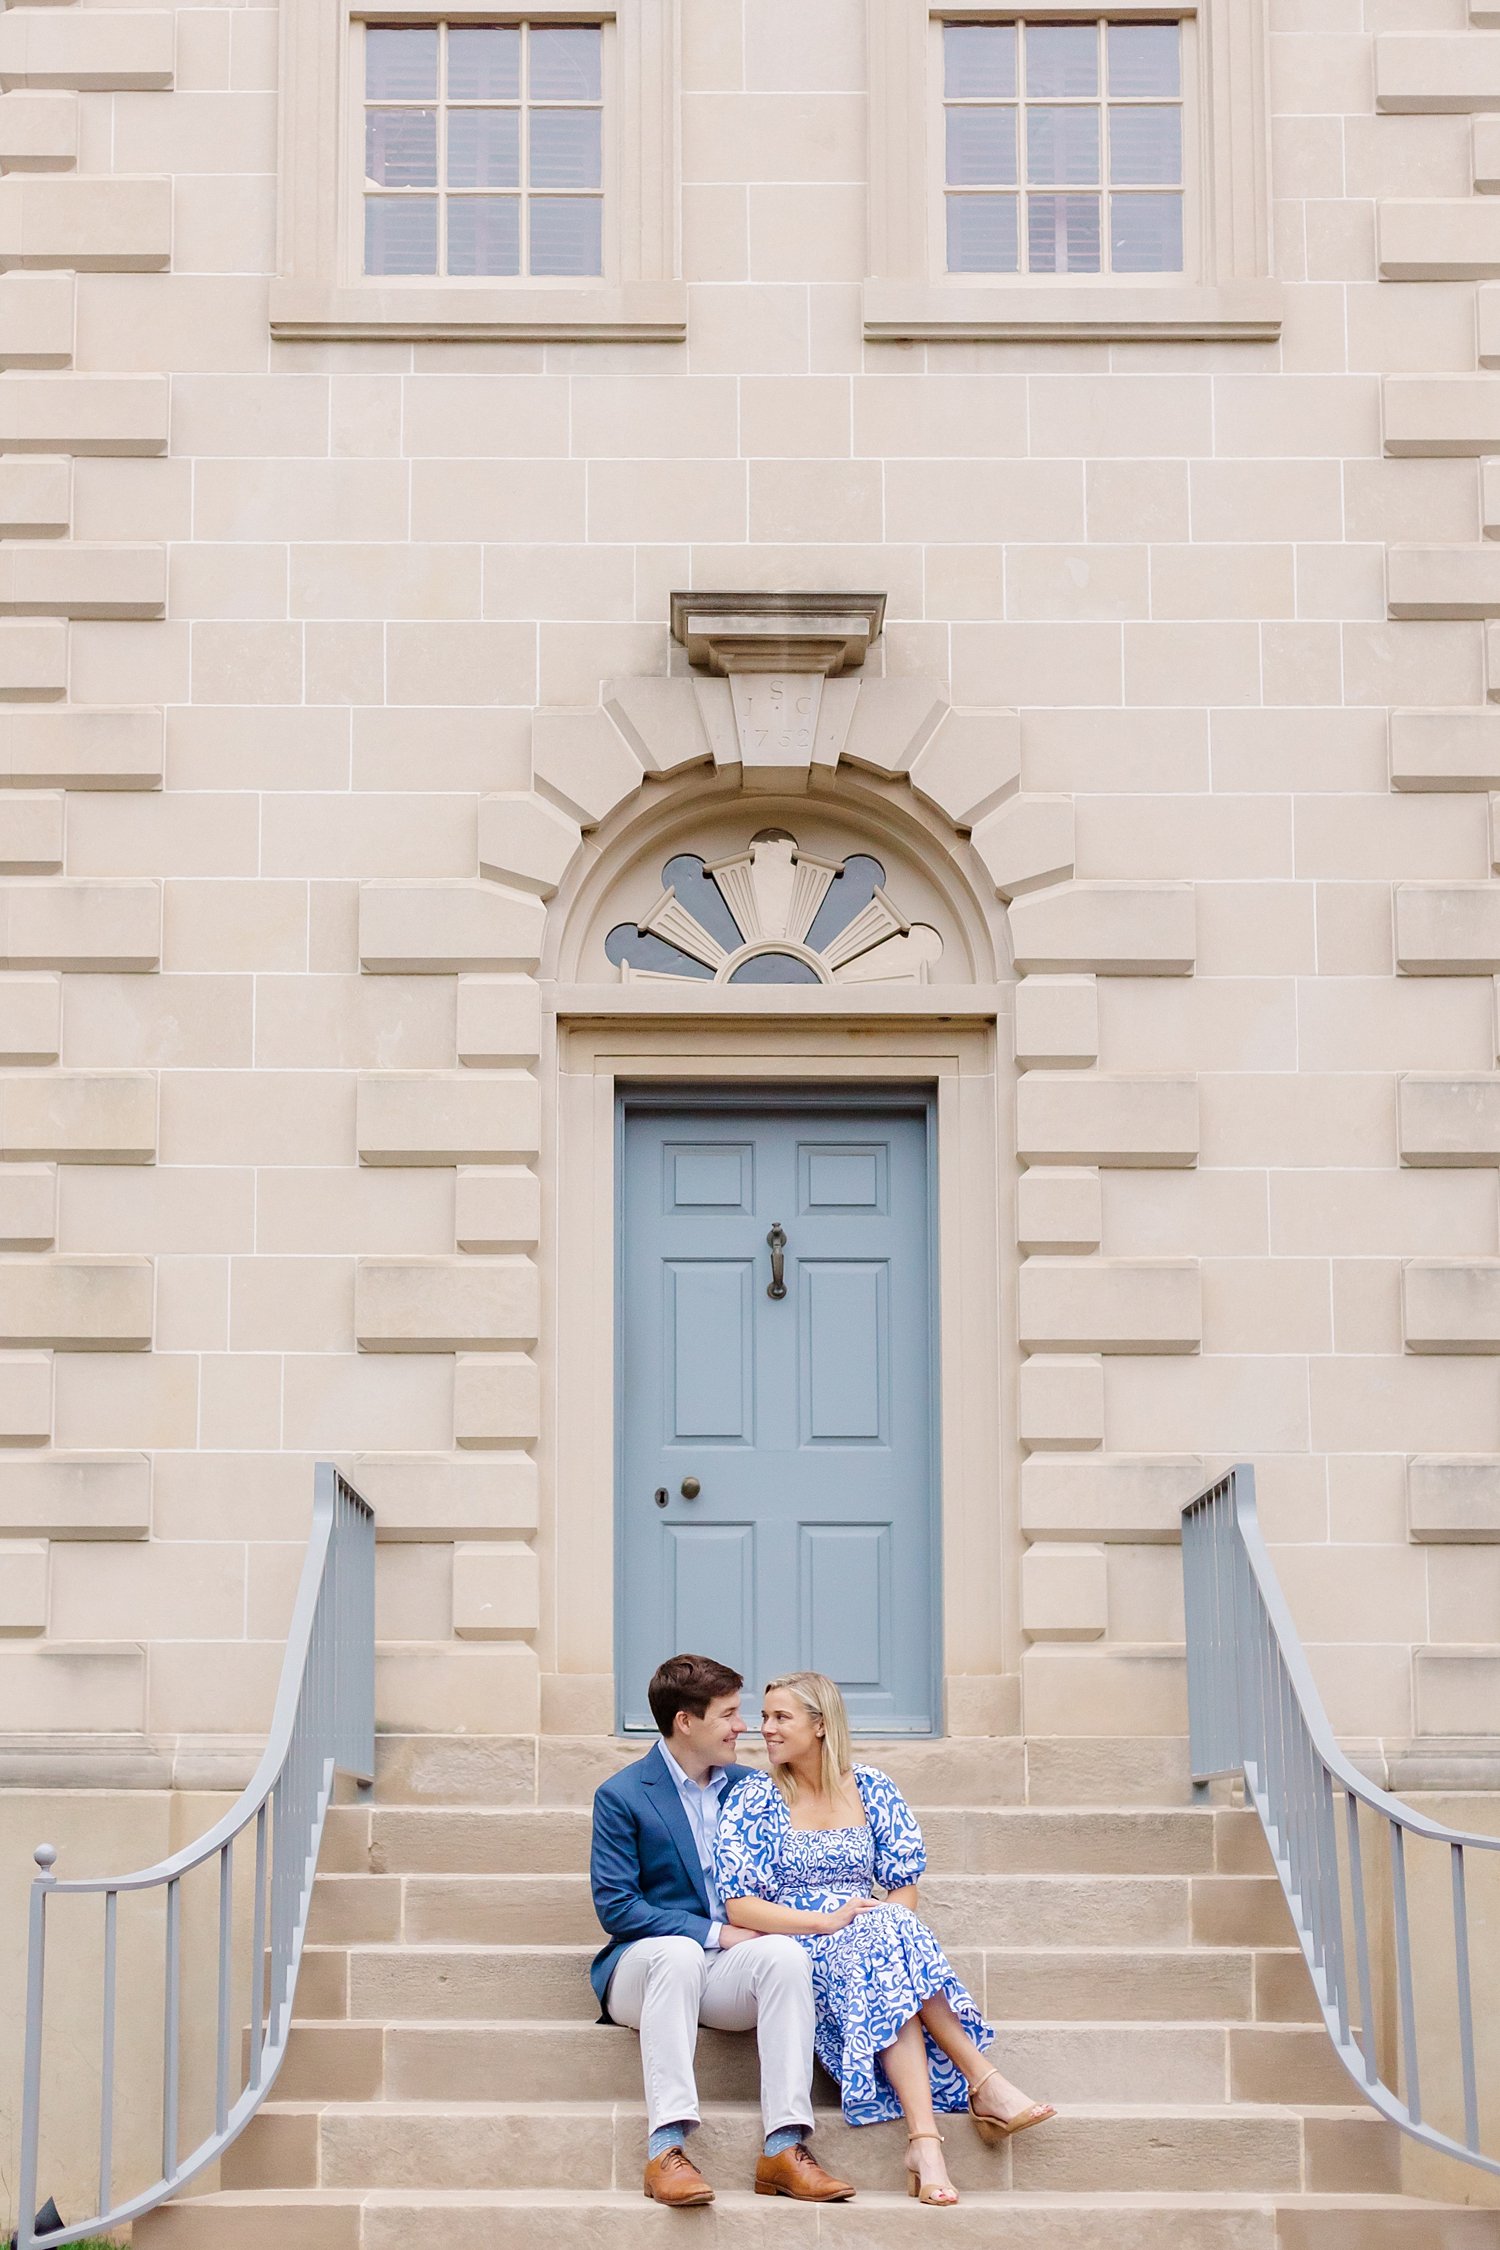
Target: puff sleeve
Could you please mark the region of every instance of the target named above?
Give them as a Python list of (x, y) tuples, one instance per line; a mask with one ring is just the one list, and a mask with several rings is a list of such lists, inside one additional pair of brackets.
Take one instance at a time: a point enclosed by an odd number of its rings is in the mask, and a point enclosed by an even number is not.
[(726, 1797), (719, 1816), (715, 1847), (715, 1881), (723, 1900), (754, 1897), (771, 1904), (777, 1902), (781, 1831), (784, 1818), (782, 1802), (772, 1782), (757, 1774), (739, 1783)]
[(856, 1768), (856, 1777), (872, 1833), (875, 1879), (887, 1892), (918, 1883), (928, 1863), (921, 1828), (895, 1783), (879, 1769), (863, 1766)]

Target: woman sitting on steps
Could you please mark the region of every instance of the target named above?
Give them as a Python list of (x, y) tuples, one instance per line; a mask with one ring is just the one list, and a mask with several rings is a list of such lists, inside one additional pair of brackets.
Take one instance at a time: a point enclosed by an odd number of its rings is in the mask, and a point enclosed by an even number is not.
[(930, 1929), (916, 1916), (917, 1884), (927, 1865), (920, 1828), (894, 1783), (878, 1769), (853, 1763), (846, 1710), (838, 1686), (820, 1674), (800, 1671), (771, 1682), (765, 1692), (762, 1729), (772, 1773), (742, 1780), (723, 1803), (716, 1844), (716, 1878), (729, 1920), (738, 1928), (794, 1936), (812, 1953), (817, 2058), (841, 2086), (844, 2116), (855, 2126), (905, 2118), (908, 2192), (928, 2204), (950, 2206), (959, 2200), (947, 2173), (934, 2112), (969, 2111), (982, 2138), (992, 2144), (1055, 2116), (1053, 2106), (1029, 2102), (986, 2058), (994, 2037)]

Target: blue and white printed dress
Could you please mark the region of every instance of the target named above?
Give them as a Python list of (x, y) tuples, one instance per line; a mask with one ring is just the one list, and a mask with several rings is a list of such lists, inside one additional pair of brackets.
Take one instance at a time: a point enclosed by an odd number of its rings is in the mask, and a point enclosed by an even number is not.
[[(926, 1925), (906, 1907), (882, 1904), (835, 1933), (797, 1935), (812, 1956), (816, 2053), (824, 2068), (841, 2085), (843, 2114), (855, 2126), (896, 2120), (903, 2114), (877, 2058), (926, 2000), (941, 1993), (979, 2048), (988, 2049), (995, 2037)], [(920, 1828), (892, 1779), (874, 1767), (857, 1765), (853, 1770), (868, 1825), (824, 1831), (794, 1830), (784, 1800), (769, 1776), (757, 1774), (739, 1783), (723, 1803), (717, 1832), (716, 1881), (722, 1898), (750, 1897), (804, 1911), (835, 1911), (849, 1899), (915, 1884), (926, 1870), (926, 1853)], [(968, 2106), (968, 2084), (924, 2030), (935, 2108), (960, 2112)]]

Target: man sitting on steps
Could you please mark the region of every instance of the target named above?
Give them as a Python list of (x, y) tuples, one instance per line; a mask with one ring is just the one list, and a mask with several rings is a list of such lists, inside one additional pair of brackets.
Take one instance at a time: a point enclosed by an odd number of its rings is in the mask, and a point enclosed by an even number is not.
[(814, 2010), (809, 1955), (795, 1939), (755, 1934), (727, 1925), (714, 1883), (713, 1860), (720, 1805), (729, 1788), (751, 1770), (733, 1762), (738, 1739), (747, 1729), (740, 1707), (741, 1676), (713, 1659), (680, 1654), (658, 1667), (647, 1693), (661, 1737), (646, 1756), (600, 1786), (594, 1798), (591, 1876), (595, 1912), (609, 1939), (592, 1964), (591, 1981), (607, 2021), (639, 2029), (650, 2135), (644, 2179), (645, 2196), (679, 2209), (707, 2205), (715, 2193), (686, 2153), (686, 2138), (700, 2121), (693, 2063), (699, 2025), (758, 2034), (765, 2145), (755, 2170), (755, 2192), (818, 2203), (848, 2201), (854, 2189), (825, 2172), (810, 2153)]

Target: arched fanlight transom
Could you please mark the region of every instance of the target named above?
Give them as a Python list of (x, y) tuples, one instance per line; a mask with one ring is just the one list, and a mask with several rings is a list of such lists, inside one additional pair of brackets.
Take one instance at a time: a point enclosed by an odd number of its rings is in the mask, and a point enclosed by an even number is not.
[(620, 923), (606, 936), (605, 951), (626, 982), (715, 982), (723, 984), (850, 984), (872, 982), (925, 983), (942, 950), (942, 937), (930, 924), (912, 924), (886, 894), (884, 869), (874, 857), (856, 852), (840, 862), (803, 852), (789, 831), (771, 828), (758, 833), (741, 853), (708, 864), (693, 854), (676, 854), (662, 868), (662, 894), (640, 923)]

